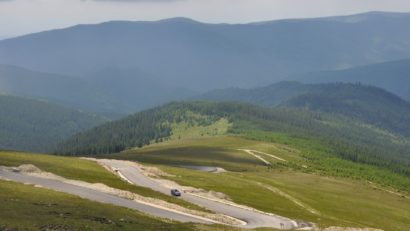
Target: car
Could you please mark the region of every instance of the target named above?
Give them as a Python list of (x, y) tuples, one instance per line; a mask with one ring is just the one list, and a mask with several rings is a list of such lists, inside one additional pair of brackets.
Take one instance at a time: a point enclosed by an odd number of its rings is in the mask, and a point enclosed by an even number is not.
[(180, 195), (181, 197), (181, 192), (177, 189), (171, 189), (171, 195), (179, 197)]

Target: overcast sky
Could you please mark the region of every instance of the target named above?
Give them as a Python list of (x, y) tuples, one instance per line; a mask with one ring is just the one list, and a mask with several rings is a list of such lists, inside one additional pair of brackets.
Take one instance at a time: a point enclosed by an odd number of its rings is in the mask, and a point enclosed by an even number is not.
[(188, 17), (199, 21), (215, 23), (223, 22), (230, 23), (241, 23), (288, 18), (300, 18), (350, 14), (369, 11), (387, 11), (410, 12), (410, 0), (0, 0), (0, 38), (8, 37), (79, 24), (92, 23), (114, 20), (155, 20), (179, 16)]

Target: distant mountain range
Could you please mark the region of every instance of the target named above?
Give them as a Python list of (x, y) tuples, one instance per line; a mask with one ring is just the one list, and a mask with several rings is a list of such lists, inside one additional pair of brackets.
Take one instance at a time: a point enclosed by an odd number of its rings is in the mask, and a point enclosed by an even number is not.
[(405, 99), (410, 101), (410, 59), (405, 59), (403, 60), (393, 61), (374, 64), (356, 67), (343, 70), (333, 71), (312, 72), (293, 76), (289, 78), (295, 80), (308, 83), (318, 83), (341, 82), (349, 82), (353, 83), (358, 82), (380, 87), (392, 92)]
[(192, 96), (194, 93), (188, 90), (174, 87), (169, 87), (163, 84), (151, 80), (148, 75), (137, 70), (131, 70), (105, 69), (97, 73), (92, 74), (85, 79), (76, 78), (68, 76), (32, 71), (22, 68), (6, 65), (0, 65), (0, 93), (2, 93), (45, 100), (67, 106), (97, 113), (116, 118), (120, 116), (160, 104), (172, 100), (176, 100)]
[(77, 110), (67, 108), (42, 101), (4, 95), (0, 95), (0, 150), (17, 150), (37, 152), (49, 152), (53, 150), (56, 144), (79, 132), (89, 129), (104, 122), (108, 121), (106, 118)]
[(147, 74), (150, 80), (167, 86), (182, 87), (204, 92), (215, 88), (260, 86), (279, 81), (290, 75), (316, 71), (333, 70), (381, 62), (410, 58), (410, 30), (406, 29), (410, 23), (410, 13), (396, 13), (372, 12), (357, 15), (311, 19), (283, 20), (245, 24), (206, 24), (183, 18), (177, 18), (152, 22), (132, 22), (116, 21), (93, 25), (80, 25), (64, 29), (43, 32), (0, 41), (0, 63), (24, 67), (32, 70), (76, 77), (86, 79), (107, 69), (132, 70)]

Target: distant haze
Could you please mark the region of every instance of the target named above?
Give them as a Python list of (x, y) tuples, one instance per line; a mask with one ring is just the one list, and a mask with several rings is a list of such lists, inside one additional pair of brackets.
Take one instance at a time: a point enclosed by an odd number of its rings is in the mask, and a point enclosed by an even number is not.
[(361, 12), (374, 11), (410, 12), (410, 1), (406, 0), (300, 0), (172, 0), (51, 0), (0, 0), (0, 39), (29, 33), (70, 26), (77, 24), (86, 24), (114, 20), (155, 20), (174, 17), (188, 17), (202, 22), (219, 23), (240, 23), (288, 18), (302, 18), (352, 14)]
[(103, 79), (99, 73), (107, 73), (106, 69), (115, 70), (107, 78), (111, 79), (123, 75), (115, 72), (126, 71), (124, 77), (134, 80), (138, 77), (139, 81), (128, 86), (140, 85), (143, 79), (149, 79), (168, 86), (188, 88), (197, 91), (203, 91), (224, 87), (248, 87), (265, 85), (285, 78), (290, 75), (315, 71), (332, 70), (401, 59), (410, 58), (410, 31), (405, 29), (410, 25), (410, 13), (382, 13), (378, 12), (341, 17), (334, 17), (304, 20), (288, 20), (242, 25), (226, 24), (220, 25), (199, 23), (185, 18), (177, 18), (152, 22), (131, 22), (119, 21), (100, 24), (79, 26), (29, 35), (9, 40), (0, 41), (0, 63), (22, 67), (36, 71), (74, 76), (89, 80), (95, 75), (99, 81)]

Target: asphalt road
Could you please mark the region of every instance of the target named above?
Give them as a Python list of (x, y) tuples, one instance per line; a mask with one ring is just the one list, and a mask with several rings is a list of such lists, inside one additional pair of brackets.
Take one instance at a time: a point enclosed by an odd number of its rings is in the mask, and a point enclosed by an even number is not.
[[(186, 193), (182, 193), (181, 198), (187, 201), (204, 207), (212, 211), (230, 216), (246, 222), (246, 225), (242, 226), (246, 228), (269, 227), (280, 229), (288, 229), (297, 228), (297, 224), (295, 221), (282, 217), (258, 212), (223, 203)], [(126, 178), (133, 183), (140, 186), (147, 187), (165, 194), (170, 194), (170, 188), (167, 188), (146, 176), (142, 174), (139, 168), (135, 165), (124, 161), (108, 160), (98, 160), (106, 165), (116, 169)], [(243, 189), (247, 191), (252, 189)]]
[(79, 197), (87, 199), (98, 202), (120, 206), (136, 210), (153, 216), (165, 218), (182, 222), (208, 223), (212, 223), (203, 219), (188, 215), (179, 213), (172, 211), (159, 208), (130, 200), (106, 193), (84, 187), (74, 185), (56, 180), (32, 176), (10, 171), (0, 167), (0, 175), (2, 178), (17, 182), (23, 183), (27, 183), (42, 186), (46, 188), (54, 190), (79, 196)]

